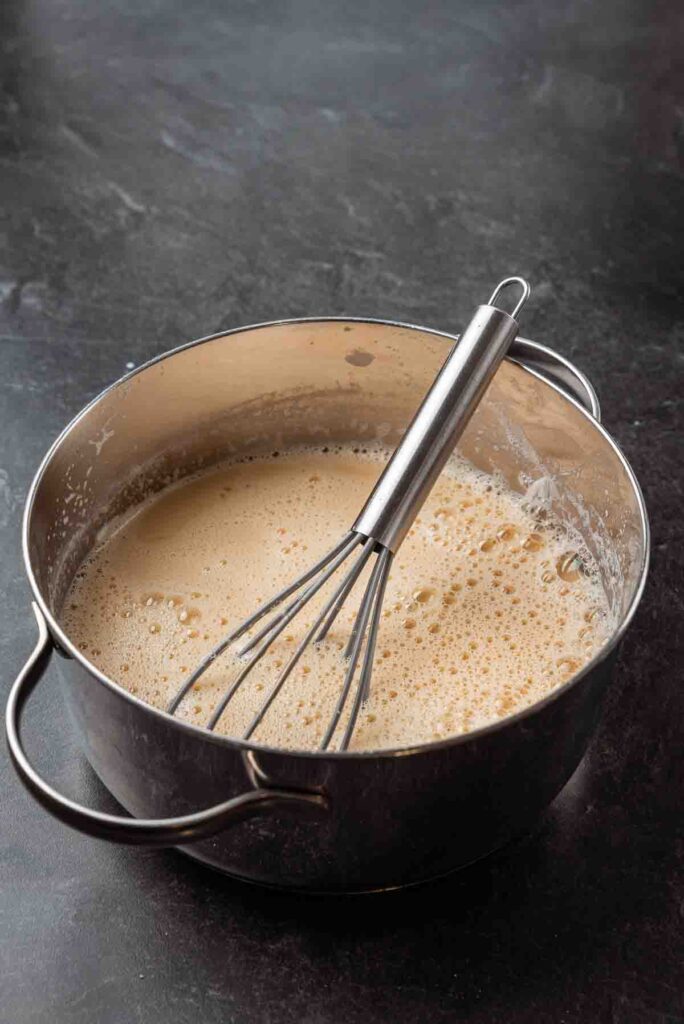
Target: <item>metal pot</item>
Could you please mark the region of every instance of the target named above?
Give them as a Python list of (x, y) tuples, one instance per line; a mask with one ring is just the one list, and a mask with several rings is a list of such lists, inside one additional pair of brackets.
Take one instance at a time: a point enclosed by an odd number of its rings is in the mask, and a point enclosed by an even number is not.
[[(515, 490), (546, 477), (556, 513), (579, 529), (598, 561), (616, 625), (609, 644), (576, 676), (530, 709), (469, 734), (413, 748), (373, 753), (286, 752), (215, 735), (146, 705), (106, 677), (79, 652), (59, 624), (60, 606), (73, 575), (104, 524), (152, 489), (233, 454), (297, 444), (378, 438), (395, 443), (455, 340), (453, 336), (391, 322), (330, 318), (258, 325), (200, 340), (157, 358), (107, 389), (78, 415), (51, 447), (30, 488), (24, 520), (24, 553), (41, 638), (14, 686), (7, 707), (7, 735), (16, 770), (37, 800), (57, 818), (89, 834), (121, 842), (181, 847), (191, 856), (232, 875), (255, 882), (320, 891), (366, 891), (403, 886), (448, 872), (487, 854), (527, 828), (562, 788), (581, 760), (595, 727), (616, 649), (637, 607), (647, 572), (649, 537), (644, 501), (631, 467), (600, 423), (598, 402), (589, 382), (569, 363), (545, 347), (518, 338), (461, 440), (460, 451), (478, 467), (501, 473)], [(19, 724), (22, 708), (55, 649), (59, 650), (64, 695), (89, 761), (113, 796), (135, 817), (115, 817), (84, 808), (57, 793), (31, 767), (22, 748)]]

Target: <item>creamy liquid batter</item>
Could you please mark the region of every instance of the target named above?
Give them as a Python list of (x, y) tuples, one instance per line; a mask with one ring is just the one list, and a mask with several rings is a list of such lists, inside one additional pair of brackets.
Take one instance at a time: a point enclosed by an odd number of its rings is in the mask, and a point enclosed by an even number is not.
[[(386, 593), (369, 702), (362, 708), (350, 750), (402, 747), (464, 733), (514, 713), (543, 698), (591, 659), (607, 637), (608, 601), (587, 554), (544, 514), (527, 508), (524, 499), (455, 457), (444, 471), (394, 561)], [(164, 709), (180, 684), (215, 643), (265, 600), (316, 561), (350, 528), (390, 453), (384, 449), (349, 448), (300, 450), (226, 465), (171, 487), (142, 504), (114, 528), (81, 568), (66, 600), (62, 615), (65, 631), (98, 668), (143, 700)], [(302, 749), (318, 747), (342, 686), (345, 664), (342, 654), (367, 576), (365, 571), (325, 642), (306, 652), (252, 739), (271, 746)], [(241, 736), (322, 603), (312, 602), (279, 638), (236, 695), (217, 726), (217, 732)], [(187, 696), (177, 714), (198, 725), (204, 724), (241, 664), (227, 651)], [(342, 734), (346, 713), (330, 746), (333, 750)]]

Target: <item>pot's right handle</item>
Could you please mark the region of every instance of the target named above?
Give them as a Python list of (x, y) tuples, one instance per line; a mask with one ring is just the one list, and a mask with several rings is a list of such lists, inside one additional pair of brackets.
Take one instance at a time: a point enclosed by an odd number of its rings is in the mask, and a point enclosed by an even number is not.
[(54, 816), (66, 824), (89, 835), (121, 843), (159, 847), (177, 846), (210, 837), (246, 818), (254, 815), (271, 806), (290, 805), (324, 808), (327, 802), (322, 795), (310, 792), (262, 787), (255, 788), (220, 804), (194, 813), (172, 818), (147, 820), (108, 814), (87, 808), (58, 793), (37, 772), (26, 757), (21, 738), (21, 717), (24, 706), (47, 666), (54, 647), (44, 618), (36, 604), (32, 605), (38, 624), (39, 638), (36, 646), (17, 678), (10, 692), (6, 712), (6, 734), (12, 761), (23, 783), (36, 800)]
[(508, 352), (509, 358), (532, 370), (560, 388), (581, 404), (597, 421), (601, 420), (600, 404), (594, 388), (586, 376), (565, 358), (547, 347), (524, 338), (517, 337), (510, 346)]

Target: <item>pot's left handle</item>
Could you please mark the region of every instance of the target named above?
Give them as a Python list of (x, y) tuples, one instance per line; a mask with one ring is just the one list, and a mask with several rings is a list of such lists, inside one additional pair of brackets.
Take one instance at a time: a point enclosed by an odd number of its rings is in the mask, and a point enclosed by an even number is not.
[(323, 808), (327, 803), (322, 795), (309, 792), (262, 787), (247, 791), (225, 802), (194, 813), (172, 818), (146, 820), (108, 814), (87, 808), (60, 794), (41, 778), (26, 756), (21, 739), (21, 717), (24, 706), (47, 666), (54, 647), (43, 615), (34, 602), (33, 608), (38, 624), (39, 638), (35, 648), (12, 686), (6, 708), (6, 733), (11, 759), (23, 783), (36, 800), (49, 812), (64, 823), (89, 835), (120, 843), (161, 847), (178, 846), (210, 837), (243, 820), (273, 806), (294, 805)]

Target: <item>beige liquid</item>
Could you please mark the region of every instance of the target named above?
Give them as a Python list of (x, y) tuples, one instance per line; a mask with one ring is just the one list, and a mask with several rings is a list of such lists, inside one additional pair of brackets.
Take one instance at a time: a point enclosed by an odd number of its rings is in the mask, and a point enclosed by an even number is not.
[[(350, 749), (375, 749), (407, 746), (472, 730), (519, 711), (547, 695), (593, 657), (607, 636), (607, 600), (587, 557), (547, 518), (535, 517), (520, 497), (456, 458), (443, 473), (395, 559), (387, 589), (369, 701), (361, 711)], [(186, 676), (219, 639), (270, 596), (312, 564), (349, 529), (389, 454), (386, 450), (299, 451), (227, 465), (170, 488), (146, 502), (116, 527), (82, 567), (66, 600), (62, 618), (67, 633), (97, 667), (141, 699), (163, 709)], [(252, 739), (275, 747), (317, 748), (341, 690), (345, 665), (342, 652), (362, 593), (365, 572), (324, 643), (306, 652)], [(240, 689), (218, 724), (217, 732), (241, 736), (322, 604), (312, 604), (288, 627)], [(233, 653), (225, 653), (187, 696), (177, 714), (202, 726), (240, 666)], [(331, 746), (336, 748), (347, 716), (345, 712)]]

